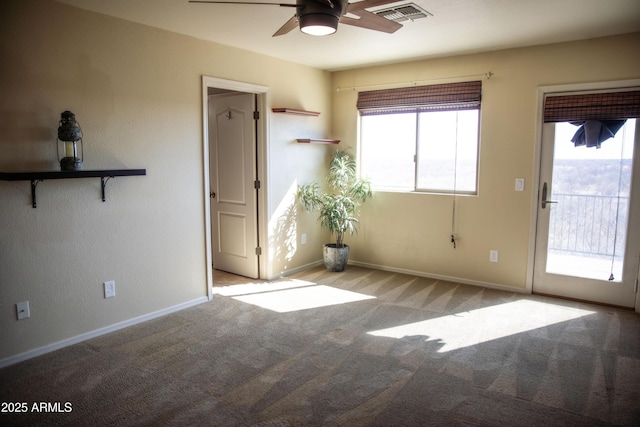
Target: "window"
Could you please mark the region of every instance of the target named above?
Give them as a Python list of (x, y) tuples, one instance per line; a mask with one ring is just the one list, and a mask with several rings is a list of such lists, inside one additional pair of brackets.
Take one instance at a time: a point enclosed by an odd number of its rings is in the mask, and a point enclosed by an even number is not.
[(360, 93), (358, 103), (360, 113), (361, 163), (363, 175), (369, 177), (376, 190), (400, 191), (477, 193), (477, 173), (479, 138), (479, 122), (481, 81), (364, 92)]

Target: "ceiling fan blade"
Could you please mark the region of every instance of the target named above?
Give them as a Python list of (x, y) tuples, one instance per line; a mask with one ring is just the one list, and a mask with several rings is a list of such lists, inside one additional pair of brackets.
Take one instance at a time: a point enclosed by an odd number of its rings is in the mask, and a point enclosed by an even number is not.
[(288, 20), (285, 24), (272, 35), (272, 37), (274, 37), (282, 35), (289, 33), (293, 29), (298, 27), (298, 20), (296, 16), (294, 15), (293, 17)]
[[(403, 0), (364, 0), (353, 3), (348, 3), (348, 0), (296, 0), (295, 4), (280, 3), (224, 0), (189, 0), (189, 3), (214, 4), (231, 4), (254, 5), (274, 5), (282, 7), (296, 7), (300, 13), (300, 8), (305, 8), (309, 1), (311, 1), (322, 4), (333, 9), (339, 8), (340, 23), (373, 30), (389, 33), (393, 33), (403, 26), (399, 23), (392, 21), (364, 9), (398, 2)], [(273, 37), (283, 35), (288, 33), (299, 25), (298, 16), (295, 15), (273, 34)], [(346, 12), (359, 17), (356, 18), (345, 16)]]
[(368, 29), (384, 32), (389, 34), (393, 33), (402, 27), (402, 24), (387, 19), (365, 10), (359, 10), (354, 12), (349, 11), (361, 19), (356, 19), (345, 16), (341, 17), (339, 22), (345, 24)]
[(232, 4), (255, 5), (273, 5), (283, 7), (296, 7), (296, 4), (273, 3), (265, 2), (257, 2), (235, 1), (221, 1), (213, 0), (209, 1), (205, 0), (189, 0), (189, 3), (213, 4)]

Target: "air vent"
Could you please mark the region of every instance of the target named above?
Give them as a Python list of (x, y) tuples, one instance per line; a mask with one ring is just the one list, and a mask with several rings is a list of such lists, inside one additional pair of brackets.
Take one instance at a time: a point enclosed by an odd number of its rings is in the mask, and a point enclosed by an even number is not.
[(413, 3), (400, 5), (390, 8), (380, 10), (373, 12), (375, 14), (396, 22), (414, 21), (418, 19), (426, 18), (428, 16), (433, 16), (432, 14)]

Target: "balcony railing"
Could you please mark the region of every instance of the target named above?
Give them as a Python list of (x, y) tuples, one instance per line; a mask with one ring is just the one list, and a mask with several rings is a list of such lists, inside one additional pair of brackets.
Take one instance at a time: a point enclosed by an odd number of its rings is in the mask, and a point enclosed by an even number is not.
[(627, 221), (629, 206), (629, 197), (564, 194), (554, 193), (552, 198), (559, 203), (552, 205), (550, 216), (548, 249), (578, 254), (586, 254), (604, 256), (621, 256), (624, 252), (624, 247), (626, 239)]

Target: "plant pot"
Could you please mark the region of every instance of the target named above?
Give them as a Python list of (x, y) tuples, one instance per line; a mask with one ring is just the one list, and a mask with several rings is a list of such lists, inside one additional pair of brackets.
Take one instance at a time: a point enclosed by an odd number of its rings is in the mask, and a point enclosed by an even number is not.
[(344, 271), (348, 261), (349, 249), (348, 245), (344, 245), (338, 248), (336, 244), (325, 244), (323, 252), (323, 258), (325, 266), (328, 271), (335, 272), (340, 272)]

